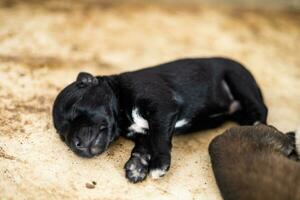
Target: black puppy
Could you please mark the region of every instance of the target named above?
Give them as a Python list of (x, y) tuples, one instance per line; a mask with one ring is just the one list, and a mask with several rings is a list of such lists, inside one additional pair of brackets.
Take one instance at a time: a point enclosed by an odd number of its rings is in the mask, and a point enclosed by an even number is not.
[(111, 142), (121, 135), (134, 140), (135, 146), (128, 161), (125, 166), (126, 176), (132, 183), (144, 180), (149, 172), (154, 179), (164, 175), (170, 166), (171, 156), (171, 141), (174, 133), (180, 133), (189, 132), (206, 128), (216, 127), (226, 120), (233, 120), (241, 124), (247, 124), (266, 123), (267, 110), (260, 90), (251, 74), (240, 64), (232, 60), (221, 58), (206, 58), (204, 59), (182, 59), (137, 71), (108, 76), (99, 76), (95, 77), (87, 73), (80, 73), (76, 81), (65, 88), (58, 96), (54, 104), (53, 113), (54, 125), (60, 135), (75, 153), (81, 156), (90, 157), (101, 153), (106, 150)]

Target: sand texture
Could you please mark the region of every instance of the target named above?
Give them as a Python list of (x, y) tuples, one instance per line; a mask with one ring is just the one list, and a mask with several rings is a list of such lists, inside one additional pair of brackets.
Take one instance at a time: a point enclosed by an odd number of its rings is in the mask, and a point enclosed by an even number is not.
[[(51, 108), (55, 97), (62, 88), (75, 79), (79, 71), (86, 71), (96, 74), (111, 74), (140, 68), (183, 57), (226, 56), (242, 62), (254, 75), (261, 87), (269, 110), (269, 123), (284, 131), (292, 130), (300, 126), (300, 13), (294, 12), (251, 10), (205, 6), (177, 6), (135, 4), (117, 5), (85, 3), (64, 3), (52, 4), (25, 3), (12, 4), (8, 1), (0, 5), (0, 199), (123, 199), (136, 199), (185, 200), (194, 199), (217, 200), (221, 198), (213, 176), (207, 149), (211, 139), (234, 124), (228, 123), (219, 128), (174, 138), (171, 169), (164, 178), (157, 180), (148, 179), (140, 184), (131, 184), (125, 179), (123, 167), (129, 156), (134, 143), (121, 138), (112, 145), (106, 153), (91, 159), (84, 159), (77, 156), (60, 140), (53, 127), (51, 113)], [(94, 188), (90, 185), (93, 181), (97, 182)]]

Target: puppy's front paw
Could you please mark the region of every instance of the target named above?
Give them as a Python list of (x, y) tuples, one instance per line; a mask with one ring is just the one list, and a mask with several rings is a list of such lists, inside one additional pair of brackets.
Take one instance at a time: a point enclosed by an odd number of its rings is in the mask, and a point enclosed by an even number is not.
[(152, 179), (157, 179), (165, 175), (168, 170), (169, 170), (170, 164), (170, 156), (157, 156), (152, 159), (151, 160), (150, 170), (149, 174)]
[(125, 165), (125, 169), (126, 177), (130, 182), (135, 183), (143, 181), (146, 177), (148, 172), (149, 163), (150, 159), (150, 155), (148, 154), (133, 153), (131, 157), (127, 162)]

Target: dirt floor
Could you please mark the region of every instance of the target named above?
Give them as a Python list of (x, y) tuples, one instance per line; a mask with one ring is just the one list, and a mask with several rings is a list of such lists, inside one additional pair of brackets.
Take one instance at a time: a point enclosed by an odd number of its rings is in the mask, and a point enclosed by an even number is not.
[[(149, 179), (139, 184), (130, 184), (124, 177), (123, 167), (134, 144), (121, 138), (106, 153), (91, 159), (84, 159), (75, 155), (61, 142), (52, 125), (51, 110), (54, 98), (60, 90), (74, 79), (79, 71), (87, 71), (97, 74), (108, 74), (137, 69), (182, 57), (224, 56), (234, 58), (245, 64), (254, 75), (261, 86), (269, 109), (269, 123), (284, 131), (292, 130), (300, 125), (300, 13), (293, 13), (274, 11), (242, 10), (235, 8), (220, 8), (205, 6), (128, 5), (90, 4), (79, 3), (37, 4), (11, 3), (7, 2), (0, 5), (0, 164), (0, 199), (162, 199), (194, 199), (217, 200), (221, 198), (214, 180), (207, 150), (208, 145), (212, 138), (234, 124), (228, 123), (216, 129), (173, 138), (172, 165), (168, 175), (158, 180)], [(94, 189), (86, 189), (86, 183), (97, 182)]]

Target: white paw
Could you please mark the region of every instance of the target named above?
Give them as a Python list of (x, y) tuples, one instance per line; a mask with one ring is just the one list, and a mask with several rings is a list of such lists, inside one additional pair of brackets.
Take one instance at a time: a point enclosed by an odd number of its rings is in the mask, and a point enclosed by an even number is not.
[(259, 121), (255, 121), (253, 125), (255, 126), (258, 125), (263, 124)]
[(239, 101), (234, 100), (230, 105), (229, 107), (228, 114), (233, 114), (237, 111), (241, 109), (241, 105)]
[(149, 174), (152, 179), (157, 179), (165, 175), (167, 171), (162, 169), (151, 169)]

